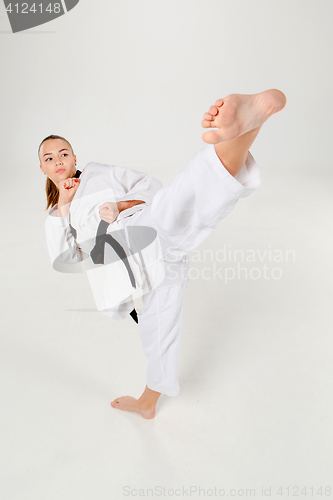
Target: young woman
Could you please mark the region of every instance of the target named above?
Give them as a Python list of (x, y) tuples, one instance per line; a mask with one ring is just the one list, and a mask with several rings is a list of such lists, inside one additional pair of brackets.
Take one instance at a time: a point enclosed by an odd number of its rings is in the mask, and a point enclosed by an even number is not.
[[(157, 179), (137, 171), (110, 165), (88, 164), (81, 174), (76, 168), (76, 157), (68, 141), (58, 136), (48, 136), (39, 147), (40, 168), (47, 177), (46, 188), (49, 212), (46, 236), (47, 251), (52, 261), (74, 266), (79, 265), (99, 249), (100, 253), (106, 252), (106, 243), (111, 234), (116, 242), (115, 253), (120, 256), (117, 270), (110, 274), (103, 293), (118, 300), (118, 305), (104, 309), (107, 314), (116, 319), (122, 319), (130, 313), (137, 321), (143, 349), (148, 361), (146, 377), (147, 386), (139, 399), (128, 396), (117, 398), (111, 403), (113, 408), (136, 412), (148, 419), (154, 417), (156, 404), (160, 394), (175, 396), (180, 392), (177, 371), (178, 351), (182, 328), (182, 307), (188, 276), (188, 254), (200, 244), (213, 230), (221, 219), (231, 212), (239, 198), (247, 196), (260, 184), (259, 170), (249, 150), (264, 123), (270, 116), (284, 108), (287, 100), (281, 91), (274, 89), (252, 95), (233, 94), (218, 100), (203, 117), (202, 126), (208, 129), (202, 136), (206, 146), (192, 159), (187, 168), (176, 177), (170, 186), (164, 187)], [(153, 247), (156, 256), (161, 252), (165, 272), (143, 296), (143, 306), (136, 319), (133, 303), (127, 299), (129, 287), (122, 284), (131, 281), (134, 275), (140, 280), (138, 269), (133, 273), (126, 254), (123, 250), (139, 243), (129, 241), (128, 234), (137, 234), (141, 244), (141, 233), (134, 233), (135, 228), (152, 228), (158, 236)], [(104, 230), (98, 234), (104, 222)], [(140, 268), (140, 260), (135, 262)], [(150, 277), (156, 276), (155, 270)]]

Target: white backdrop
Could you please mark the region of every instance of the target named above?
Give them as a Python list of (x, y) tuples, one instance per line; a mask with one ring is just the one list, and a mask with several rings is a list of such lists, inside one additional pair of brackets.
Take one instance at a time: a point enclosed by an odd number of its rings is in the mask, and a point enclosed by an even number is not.
[[(276, 494), (278, 486), (326, 487), (331, 481), (332, 412), (331, 267), (332, 162), (331, 158), (332, 106), (332, 2), (303, 0), (160, 0), (81, 1), (73, 10), (53, 22), (13, 35), (2, 3), (0, 9), (1, 79), (1, 188), (2, 238), (1, 255), (2, 297), (2, 401), (3, 499), (73, 498), (101, 500), (124, 496), (123, 487), (142, 488), (160, 485), (172, 488), (195, 484), (205, 487), (255, 488), (258, 497), (262, 486), (272, 489), (271, 498), (282, 498)], [(126, 393), (138, 397), (145, 386), (145, 362), (133, 320), (114, 322), (93, 312), (95, 306), (85, 277), (55, 273), (42, 251), (45, 214), (44, 176), (39, 170), (37, 147), (43, 138), (52, 133), (68, 137), (77, 156), (79, 169), (91, 161), (123, 165), (155, 175), (167, 185), (202, 146), (201, 116), (217, 98), (233, 93), (254, 93), (270, 88), (280, 88), (288, 98), (287, 108), (266, 123), (251, 150), (262, 171), (262, 187), (229, 216), (200, 248), (216, 251), (224, 244), (237, 248), (295, 250), (296, 260), (283, 264), (282, 280), (236, 280), (226, 286), (213, 280), (191, 279), (185, 304), (183, 337), (180, 358), (181, 395), (177, 399), (160, 398), (156, 420), (150, 422), (109, 408), (110, 401)]]
[(7, 167), (4, 171), (6, 176), (17, 175), (17, 165), (23, 165), (28, 179), (40, 173), (32, 168), (36, 163), (36, 147), (46, 134), (55, 133), (69, 137), (82, 165), (92, 160), (118, 163), (157, 170), (162, 176), (165, 168), (181, 168), (201, 145), (201, 116), (215, 99), (230, 93), (253, 93), (273, 87), (282, 88), (288, 98), (288, 106), (282, 115), (274, 118), (260, 141), (260, 156), (276, 168), (288, 164), (292, 169), (308, 167), (326, 168), (330, 160), (329, 137), (331, 118), (328, 111), (332, 106), (331, 80), (333, 73), (328, 54), (331, 43), (330, 20), (333, 8), (330, 1), (313, 2), (305, 0), (285, 0), (189, 1), (104, 1), (92, 6), (92, 2), (81, 0), (75, 8), (66, 15), (48, 24), (13, 36), (4, 32), (9, 26), (3, 6), (1, 10), (2, 45), (2, 117), (5, 117), (2, 148)]

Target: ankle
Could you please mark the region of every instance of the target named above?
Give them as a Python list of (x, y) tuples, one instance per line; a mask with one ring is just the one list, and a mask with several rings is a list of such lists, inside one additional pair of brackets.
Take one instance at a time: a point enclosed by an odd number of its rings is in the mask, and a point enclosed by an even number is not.
[(152, 400), (148, 398), (142, 398), (144, 399), (139, 398), (137, 401), (139, 405), (139, 407), (143, 410), (150, 410), (155, 408), (157, 402), (156, 400)]

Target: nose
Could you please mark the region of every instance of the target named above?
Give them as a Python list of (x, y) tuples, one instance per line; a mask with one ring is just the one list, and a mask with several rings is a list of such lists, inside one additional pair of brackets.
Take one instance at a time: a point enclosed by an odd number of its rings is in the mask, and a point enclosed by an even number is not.
[(63, 164), (62, 160), (60, 158), (57, 162), (56, 160), (56, 165), (61, 164)]

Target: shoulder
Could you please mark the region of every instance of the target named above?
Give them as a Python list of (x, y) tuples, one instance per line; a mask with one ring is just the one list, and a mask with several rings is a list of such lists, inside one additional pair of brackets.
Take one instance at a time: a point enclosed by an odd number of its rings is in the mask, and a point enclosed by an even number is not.
[(114, 168), (114, 166), (112, 165), (103, 164), (95, 162), (90, 162), (84, 167), (83, 172), (87, 170), (100, 169), (100, 168), (104, 169), (109, 168)]
[(100, 164), (102, 163), (93, 162), (89, 162), (83, 169), (80, 177), (85, 176), (88, 174), (100, 173), (104, 173), (112, 171), (116, 168), (114, 165)]

